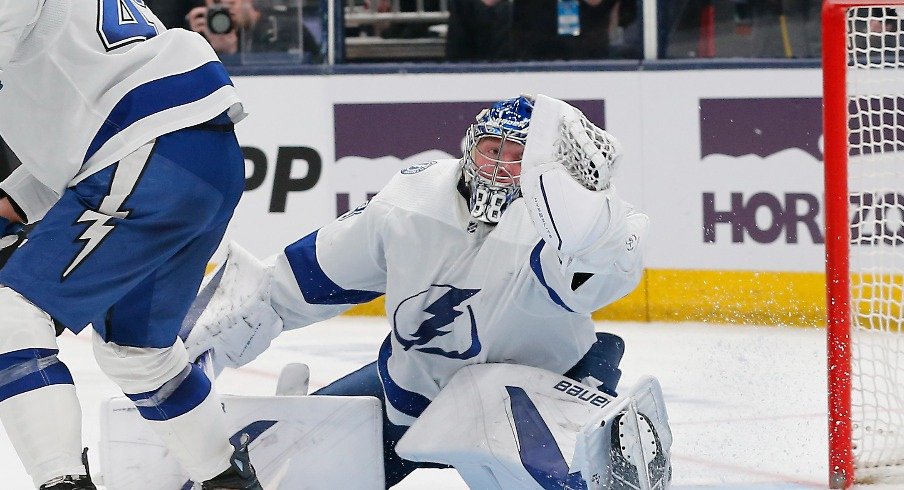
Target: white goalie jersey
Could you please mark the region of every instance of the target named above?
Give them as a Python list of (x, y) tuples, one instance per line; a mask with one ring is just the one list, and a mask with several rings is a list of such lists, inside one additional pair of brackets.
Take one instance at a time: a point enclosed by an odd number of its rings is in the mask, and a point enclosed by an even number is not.
[(245, 114), (226, 71), (208, 42), (199, 34), (179, 29), (167, 30), (141, 0), (0, 0), (0, 134), (24, 164), (1, 186), (22, 208), (30, 221), (39, 220), (65, 188), (116, 161), (160, 135), (207, 121), (226, 111), (235, 122)]
[(601, 226), (613, 232), (601, 237), (599, 249), (608, 256), (588, 261), (597, 264), (591, 275), (566, 271), (556, 250), (541, 239), (529, 217), (523, 199), (514, 200), (496, 226), (472, 219), (457, 184), (461, 173), (459, 160), (443, 160), (403, 169), (375, 198), (286, 248), (267, 272), (273, 276), (271, 304), (289, 330), (335, 316), (350, 307), (385, 294), (386, 315), (392, 329), (379, 351), (378, 365), (386, 396), (388, 416), (395, 424), (410, 425), (460, 368), (475, 363), (515, 363), (563, 373), (581, 359), (596, 338), (590, 314), (627, 294), (637, 286), (643, 270), (641, 260), (648, 220), (609, 189), (609, 218), (621, 226)]

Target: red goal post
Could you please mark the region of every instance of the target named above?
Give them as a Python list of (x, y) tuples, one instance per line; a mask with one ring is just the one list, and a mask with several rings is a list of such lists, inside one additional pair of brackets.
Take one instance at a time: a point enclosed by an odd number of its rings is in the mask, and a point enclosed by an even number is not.
[(831, 488), (846, 488), (856, 483), (904, 482), (904, 41), (904, 0), (825, 0), (822, 11), (827, 315), (829, 476)]

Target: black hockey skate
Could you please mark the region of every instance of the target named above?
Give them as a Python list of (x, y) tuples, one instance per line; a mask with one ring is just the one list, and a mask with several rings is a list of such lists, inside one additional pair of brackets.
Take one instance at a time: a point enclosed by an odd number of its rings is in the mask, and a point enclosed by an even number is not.
[[(202, 490), (263, 490), (259, 482), (254, 469), (250, 462), (247, 446), (247, 441), (243, 441), (235, 450), (230, 460), (232, 466), (216, 477), (202, 483)], [(243, 440), (248, 437), (243, 435)]]
[(658, 435), (650, 419), (643, 414), (630, 409), (615, 417), (612, 424), (610, 457), (612, 466), (610, 490), (666, 490), (671, 479), (671, 466), (664, 452)]
[(88, 468), (87, 447), (82, 452), (82, 461), (87, 473), (86, 475), (68, 475), (52, 479), (40, 486), (40, 490), (96, 490), (96, 487), (91, 480)]
[(76, 477), (68, 475), (67, 476), (56, 478), (47, 482), (40, 487), (40, 490), (96, 490), (96, 486), (92, 482), (89, 476), (78, 476)]

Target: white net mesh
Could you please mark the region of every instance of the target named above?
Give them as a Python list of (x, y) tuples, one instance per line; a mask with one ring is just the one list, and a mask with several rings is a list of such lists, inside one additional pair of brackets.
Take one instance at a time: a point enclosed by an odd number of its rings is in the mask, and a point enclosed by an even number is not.
[(613, 136), (588, 121), (585, 116), (581, 115), (573, 120), (564, 120), (560, 132), (562, 137), (557, 142), (554, 155), (557, 160), (561, 161), (570, 174), (587, 189), (594, 191), (604, 190), (609, 187), (611, 177), (616, 171), (621, 151), (620, 144)]
[(902, 20), (897, 8), (858, 7), (847, 12), (848, 52), (847, 87), (849, 116), (848, 123), (848, 182), (852, 221), (850, 228), (850, 254), (852, 329), (852, 404), (853, 442), (857, 480), (862, 482), (897, 481), (904, 466), (904, 317), (904, 69)]

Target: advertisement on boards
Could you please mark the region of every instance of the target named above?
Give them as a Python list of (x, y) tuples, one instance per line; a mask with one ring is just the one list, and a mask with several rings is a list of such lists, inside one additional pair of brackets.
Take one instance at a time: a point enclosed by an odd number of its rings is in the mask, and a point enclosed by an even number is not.
[(264, 77), (235, 77), (251, 116), (236, 127), (246, 158), (246, 190), (228, 237), (245, 242), (259, 256), (268, 255), (368, 199), (399, 169), (436, 158), (459, 158), (465, 131), (480, 109), (497, 100), (533, 90), (570, 101), (620, 139), (626, 151), (615, 183), (622, 196), (652, 218), (652, 234), (647, 267), (663, 269), (817, 271), (822, 269), (822, 226), (821, 99), (818, 70), (782, 70), (779, 76), (762, 74), (762, 70), (727, 70), (719, 71), (464, 74)]
[(822, 272), (824, 268), (821, 76), (818, 70), (783, 70), (771, 73), (767, 70), (713, 70), (646, 74), (644, 79), (643, 100), (644, 182), (645, 208), (654, 223), (647, 264), (649, 268), (712, 271)]
[[(449, 101), (437, 101), (435, 94), (425, 93), (422, 87), (443, 88), (443, 77), (434, 75), (438, 82), (416, 83), (408, 77), (401, 77), (412, 88), (404, 92), (408, 99), (403, 102), (352, 86), (351, 94), (371, 93), (370, 99), (358, 96), (353, 100), (327, 89), (321, 77), (237, 77), (236, 83), (248, 107), (249, 117), (237, 126), (237, 133), (246, 158), (246, 189), (226, 238), (237, 241), (261, 258), (277, 253), (285, 246), (367, 200), (382, 188), (394, 174), (407, 167), (437, 159), (460, 158), (467, 129), (481, 110), (502, 99), (519, 95), (519, 90), (495, 95), (466, 90), (466, 85), (443, 94)], [(568, 100), (599, 124), (605, 126), (605, 102), (601, 99), (591, 100), (578, 98)], [(373, 83), (370, 77), (360, 77), (360, 83)]]

